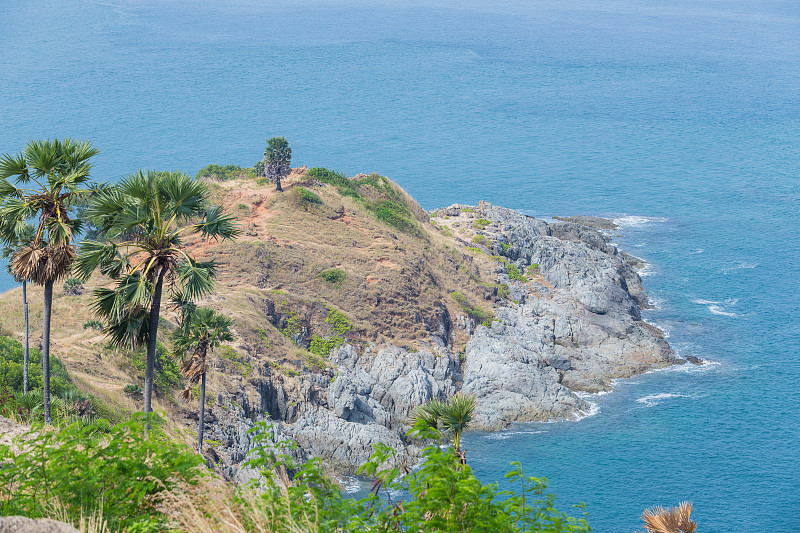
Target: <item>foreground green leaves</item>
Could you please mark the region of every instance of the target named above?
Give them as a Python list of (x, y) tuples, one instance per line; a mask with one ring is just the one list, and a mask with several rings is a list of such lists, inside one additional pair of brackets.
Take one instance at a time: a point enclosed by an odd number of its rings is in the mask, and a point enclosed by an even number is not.
[(147, 438), (144, 432), (144, 415), (136, 413), (130, 421), (112, 426), (103, 419), (84, 426), (74, 424), (60, 431), (46, 430), (40, 426), (15, 441), (15, 445), (23, 449), (23, 453), (15, 455), (9, 446), (0, 446), (0, 515), (22, 515), (34, 518), (48, 516), (55, 507), (61, 507), (75, 524), (81, 517), (101, 513), (112, 531), (135, 527), (139, 523), (157, 524), (159, 528), (150, 530), (163, 530), (167, 525), (156, 507), (161, 494), (181, 484), (194, 484), (204, 475), (199, 466), (203, 460), (187, 447), (172, 441), (159, 428), (160, 418), (150, 414), (152, 427)]

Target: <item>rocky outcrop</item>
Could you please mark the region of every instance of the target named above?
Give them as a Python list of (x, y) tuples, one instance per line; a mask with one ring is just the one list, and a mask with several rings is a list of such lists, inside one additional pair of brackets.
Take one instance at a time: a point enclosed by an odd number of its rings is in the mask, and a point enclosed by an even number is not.
[[(335, 372), (310, 373), (290, 379), (266, 367), (251, 382), (258, 392), (257, 398), (234, 395), (217, 403), (231, 408), (211, 430), (222, 443), (220, 454), (230, 476), (251, 476), (239, 467), (252, 443), (248, 431), (256, 420), (269, 420), (274, 426), (274, 440), (288, 438), (297, 443), (296, 459), (319, 456), (330, 469), (350, 474), (369, 457), (374, 443), (383, 442), (400, 451), (398, 463), (414, 457), (420, 450), (406, 438), (407, 420), (413, 408), (433, 398), (445, 398), (459, 391), (475, 395), (478, 408), (472, 425), (481, 429), (500, 429), (511, 423), (581, 417), (592, 409), (581, 395), (608, 389), (612, 380), (678, 362), (660, 331), (642, 321), (641, 310), (649, 305), (636, 269), (641, 263), (611, 245), (609, 237), (588, 226), (584, 219), (550, 223), (482, 202), (478, 208), (455, 205), (437, 212), (443, 225), (474, 230), (476, 247), (495, 261), (495, 284), (486, 289), (485, 299), (493, 305), (493, 319), (478, 320), (468, 313), (452, 317), (443, 304), (430, 317), (413, 320), (429, 333), (431, 349), (415, 351), (395, 346), (341, 345), (329, 356)], [(451, 342), (456, 328), (471, 335), (461, 355)], [(614, 224), (591, 218), (591, 225), (610, 229)], [(264, 309), (270, 320), (280, 320), (269, 305)]]
[(0, 517), (0, 533), (80, 533), (78, 529), (68, 524), (50, 519), (31, 519), (20, 516), (9, 516), (7, 517)]

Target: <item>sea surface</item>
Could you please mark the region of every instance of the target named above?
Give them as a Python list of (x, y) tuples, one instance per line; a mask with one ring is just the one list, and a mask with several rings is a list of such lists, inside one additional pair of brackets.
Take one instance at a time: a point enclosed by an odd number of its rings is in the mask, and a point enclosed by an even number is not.
[[(622, 226), (614, 242), (649, 262), (644, 283), (656, 306), (645, 318), (665, 330), (677, 352), (709, 360), (707, 365), (678, 367), (619, 382), (611, 393), (593, 397), (597, 413), (581, 421), (517, 426), (503, 433), (470, 433), (465, 440), (469, 461), (484, 482), (499, 480), (512, 460), (520, 460), (531, 475), (547, 476), (562, 508), (584, 501), (595, 532), (634, 532), (645, 507), (693, 501), (700, 532), (796, 532), (800, 501), (800, 303), (800, 5), (796, 1), (664, 0), (445, 2), (325, 1), (1, 0), (0, 15), (0, 153), (19, 151), (28, 139), (70, 136), (92, 140), (99, 149), (94, 175), (110, 181), (139, 168), (178, 169), (193, 174), (208, 163), (251, 165), (260, 158), (266, 138), (279, 134), (291, 140), (294, 165), (325, 166), (350, 173), (378, 171), (396, 180), (427, 208), (486, 200), (539, 216), (585, 214), (615, 217)], [(14, 285), (4, 276), (0, 290)]]

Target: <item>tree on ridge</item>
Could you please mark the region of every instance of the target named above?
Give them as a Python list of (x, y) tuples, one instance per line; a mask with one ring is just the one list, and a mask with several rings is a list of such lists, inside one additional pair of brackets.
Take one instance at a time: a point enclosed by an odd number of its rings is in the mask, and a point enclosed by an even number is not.
[[(33, 239), (27, 244), (18, 247), (11, 257), (10, 264), (16, 279), (29, 280), (44, 287), (42, 350), (44, 413), (45, 423), (51, 423), (50, 400), (50, 330), (52, 309), (53, 287), (56, 282), (68, 276), (75, 256), (74, 239), (81, 232), (83, 225), (80, 219), (72, 216), (76, 203), (91, 192), (87, 188), (91, 167), (90, 159), (99, 152), (87, 141), (77, 141), (68, 138), (63, 140), (29, 141), (23, 151), (16, 155), (4, 154), (0, 160), (0, 218), (6, 226), (15, 228), (10, 231), (3, 231), (0, 237), (6, 245), (10, 244), (8, 237), (19, 232), (27, 220), (37, 219)], [(13, 177), (14, 184), (8, 180)]]
[(276, 191), (282, 192), (281, 180), (291, 172), (291, 157), (292, 151), (287, 140), (283, 137), (272, 137), (267, 141), (267, 145), (264, 154), (264, 169), (266, 177), (276, 181)]
[(173, 299), (194, 301), (212, 292), (216, 273), (215, 261), (197, 261), (183, 240), (186, 233), (206, 239), (234, 239), (240, 232), (232, 216), (225, 214), (221, 207), (208, 205), (209, 190), (206, 185), (180, 172), (138, 171), (126, 177), (120, 183), (92, 195), (85, 213), (98, 228), (105, 241), (86, 240), (81, 245), (76, 264), (77, 275), (86, 281), (97, 268), (115, 281), (115, 287), (95, 289), (92, 307), (96, 314), (104, 319), (104, 332), (114, 345), (132, 349), (142, 345), (147, 346), (144, 399), (144, 413), (150, 413), (161, 301), (165, 287), (172, 292)]
[(463, 431), (469, 428), (475, 408), (475, 397), (458, 392), (446, 401), (432, 399), (425, 404), (414, 409), (411, 415), (412, 428), (411, 432), (422, 435), (426, 434), (432, 431), (449, 439), (456, 453), (463, 455), (460, 448), (461, 438)]

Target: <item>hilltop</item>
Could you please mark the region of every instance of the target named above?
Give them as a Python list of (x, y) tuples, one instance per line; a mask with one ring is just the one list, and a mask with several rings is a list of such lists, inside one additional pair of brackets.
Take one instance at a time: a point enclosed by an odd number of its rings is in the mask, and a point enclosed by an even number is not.
[[(246, 432), (258, 419), (274, 420), (277, 439), (287, 436), (299, 444), (298, 457), (320, 455), (332, 470), (350, 471), (368, 457), (373, 442), (382, 441), (413, 456), (417, 450), (404, 438), (403, 424), (414, 405), (461, 391), (477, 395), (476, 428), (499, 429), (513, 422), (579, 417), (592, 410), (581, 394), (608, 390), (611, 380), (679, 362), (659, 331), (641, 320), (640, 310), (648, 305), (636, 268), (642, 263), (612, 246), (608, 237), (580, 221), (549, 223), (483, 202), (478, 206), (453, 205), (429, 214), (391, 180), (375, 174), (348, 177), (326, 170), (300, 167), (285, 180), (283, 193), (245, 173), (225, 180), (206, 178), (215, 201), (237, 216), (244, 233), (236, 242), (193, 242), (197, 257), (220, 263), (217, 292), (204, 303), (232, 317), (237, 339), (214, 353), (209, 380), (209, 442), (226, 475), (247, 477), (239, 468), (251, 444)], [(89, 306), (92, 290), (109, 282), (97, 275), (82, 288), (57, 296), (53, 310), (52, 352), (60, 358), (79, 387), (98, 396), (124, 414), (141, 408), (133, 390), (142, 380), (137, 357), (111, 349), (93, 323)], [(178, 376), (163, 380), (156, 403), (177, 425), (192, 428), (197, 406), (177, 400)], [(17, 288), (0, 296), (0, 326), (6, 334), (22, 337), (21, 291)], [(40, 335), (41, 291), (30, 289), (32, 340)], [(177, 315), (167, 311), (160, 334), (176, 327)], [(162, 371), (176, 373), (163, 355)]]

